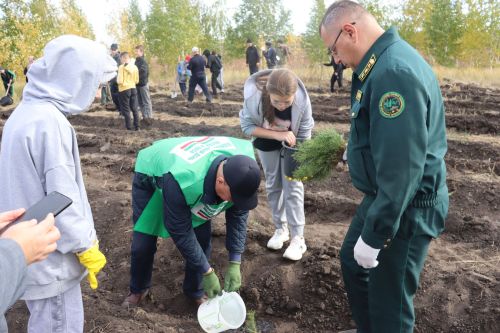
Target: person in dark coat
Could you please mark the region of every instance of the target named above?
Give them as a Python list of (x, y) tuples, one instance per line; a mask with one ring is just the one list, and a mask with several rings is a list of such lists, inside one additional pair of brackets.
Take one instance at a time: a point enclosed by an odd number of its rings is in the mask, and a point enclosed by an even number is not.
[(264, 44), (266, 45), (266, 49), (267, 50), (263, 51), (263, 55), (266, 60), (267, 65), (268, 69), (272, 69), (276, 67), (277, 63), (277, 54), (275, 49), (270, 41), (268, 41)]
[(188, 68), (192, 74), (190, 78), (189, 85), (188, 98), (188, 102), (192, 102), (194, 98), (195, 89), (198, 84), (203, 91), (207, 102), (212, 103), (212, 96), (208, 90), (207, 84), (206, 80), (205, 69), (207, 62), (205, 58), (199, 54), (199, 47), (192, 47), (192, 57), (189, 62)]
[(333, 94), (334, 90), (334, 85), (336, 81), (338, 85), (339, 89), (343, 87), (343, 82), (342, 84), (343, 76), (343, 70), (345, 69), (345, 65), (340, 62), (336, 63), (333, 56), (331, 56), (331, 58), (330, 63), (325, 63), (324, 66), (332, 66), (334, 71), (332, 74), (330, 81), (330, 90)]
[[(119, 97), (119, 93), (117, 80), (117, 76), (114, 77), (114, 78), (109, 81), (111, 96), (116, 108), (119, 112), (121, 114), (120, 108)], [(118, 44), (114, 43), (112, 43), (110, 48), (112, 57), (115, 61), (118, 67), (119, 66), (121, 65), (120, 55), (120, 51), (118, 49)]]
[(28, 63), (24, 69), (23, 73), (24, 73), (26, 81), (26, 83), (28, 82), (28, 78), (27, 73), (29, 69), (33, 62), (34, 62), (35, 58), (34, 56), (29, 56), (28, 59)]
[(139, 73), (139, 81), (136, 86), (138, 99), (138, 104), (143, 116), (143, 121), (147, 127), (152, 125), (152, 105), (151, 101), (148, 81), (149, 77), (149, 68), (147, 63), (144, 57), (144, 49), (143, 45), (139, 45), (135, 47), (135, 51), (136, 57), (135, 64), (138, 69)]
[(251, 75), (255, 73), (259, 70), (260, 61), (260, 57), (259, 52), (255, 45), (253, 44), (251, 39), (247, 39), (246, 60), (246, 64), (248, 65), (250, 74)]
[[(222, 63), (220, 59), (215, 51), (210, 52), (212, 53), (208, 52), (208, 55), (206, 55), (208, 61), (206, 66), (210, 71), (212, 75), (211, 78), (211, 82), (212, 92), (213, 96), (217, 96), (218, 92), (217, 93), (217, 89), (221, 89), (222, 91), (222, 86), (218, 79), (220, 75), (222, 68)], [(205, 51), (204, 54), (205, 56)]]

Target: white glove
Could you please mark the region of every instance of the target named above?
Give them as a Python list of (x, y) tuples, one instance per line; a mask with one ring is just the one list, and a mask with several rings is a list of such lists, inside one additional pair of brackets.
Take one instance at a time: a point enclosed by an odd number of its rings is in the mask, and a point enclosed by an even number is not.
[(358, 239), (354, 248), (354, 258), (360, 266), (366, 269), (374, 268), (378, 266), (379, 262), (376, 260), (379, 253), (381, 249), (376, 249), (371, 247), (364, 242), (360, 236)]

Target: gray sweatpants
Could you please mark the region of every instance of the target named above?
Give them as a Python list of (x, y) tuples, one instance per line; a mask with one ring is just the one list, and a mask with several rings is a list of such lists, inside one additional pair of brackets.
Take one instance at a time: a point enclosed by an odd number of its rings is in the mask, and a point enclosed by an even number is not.
[(27, 300), (26, 303), (30, 313), (28, 324), (28, 333), (82, 333), (84, 326), (84, 312), (80, 285), (78, 284), (60, 295), (49, 298), (37, 300)]
[(143, 119), (147, 119), (152, 118), (152, 106), (150, 97), (149, 86), (147, 83), (145, 86), (136, 86), (137, 90), (138, 100), (139, 107), (142, 113), (143, 117)]
[(258, 154), (262, 164), (265, 175), (266, 185), (266, 190), (269, 204), (271, 208), (273, 219), (276, 229), (283, 228), (287, 223), (292, 238), (297, 235), (303, 236), (305, 222), (304, 209), (304, 190), (302, 182), (296, 181), (290, 181), (285, 178), (283, 162), (283, 158), (281, 157), (280, 150), (266, 152), (257, 149)]

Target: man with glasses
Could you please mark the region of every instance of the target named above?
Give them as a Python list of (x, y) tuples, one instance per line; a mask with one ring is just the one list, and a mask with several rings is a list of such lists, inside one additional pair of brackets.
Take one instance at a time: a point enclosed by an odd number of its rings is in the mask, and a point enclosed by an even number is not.
[(430, 241), (443, 231), (448, 208), (448, 195), (444, 157), (447, 150), (443, 101), (438, 82), (431, 68), (414, 48), (401, 39), (394, 27), (384, 31), (372, 15), (354, 1), (337, 1), (328, 8), (320, 25), (320, 36), (331, 51), (337, 63), (341, 63), (353, 69), (351, 99), (351, 128), (347, 154), (350, 173), (354, 186), (365, 194), (346, 235), (340, 254), (343, 277), (353, 317), (357, 325), (357, 332), (412, 332), (414, 324), (413, 300)]

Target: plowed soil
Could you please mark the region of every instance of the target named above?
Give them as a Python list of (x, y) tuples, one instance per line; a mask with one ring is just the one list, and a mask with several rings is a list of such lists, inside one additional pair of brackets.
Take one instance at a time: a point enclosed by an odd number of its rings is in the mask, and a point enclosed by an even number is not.
[[(83, 283), (85, 314), (85, 332), (203, 332), (196, 321), (196, 308), (182, 295), (183, 260), (171, 240), (161, 240), (155, 260), (151, 293), (142, 307), (134, 309), (123, 309), (120, 304), (128, 292), (131, 236), (131, 182), (136, 152), (155, 140), (174, 136), (215, 135), (243, 137), (239, 126), (238, 113), (242, 104), (242, 86), (232, 86), (210, 106), (200, 97), (189, 108), (181, 97), (170, 99), (170, 92), (159, 89), (152, 96), (155, 119), (153, 125), (138, 132), (125, 131), (122, 117), (114, 111), (108, 111), (96, 104), (89, 112), (69, 118), (77, 133), (86, 185), (102, 250), (108, 258), (108, 264), (100, 275), (100, 285), (96, 292)], [(415, 332), (500, 332), (500, 155), (500, 110), (500, 91), (462, 84), (447, 84), (441, 87), (445, 98), (449, 145), (447, 159), (450, 206), (446, 232), (437, 240), (432, 242), (415, 303), (417, 317)], [(306, 239), (308, 249), (303, 260), (295, 263), (284, 260), (281, 251), (269, 251), (265, 244), (274, 231), (263, 185), (259, 191), (259, 206), (251, 212), (247, 245), (242, 266), (243, 284), (241, 294), (249, 310), (254, 310), (259, 332), (332, 332), (353, 327), (341, 276), (338, 254), (343, 238), (362, 195), (352, 187), (347, 169), (339, 168), (331, 179), (322, 183), (305, 183)], [(349, 90), (333, 94), (321, 89), (309, 89), (317, 128), (332, 125), (345, 134), (349, 131)], [(212, 263), (218, 273), (226, 269), (225, 231), (224, 220), (218, 217), (214, 222)], [(23, 302), (18, 302), (7, 315), (10, 332), (25, 332), (28, 314)], [(0, 109), (1, 129), (12, 109)], [(244, 327), (234, 332), (246, 332)]]

